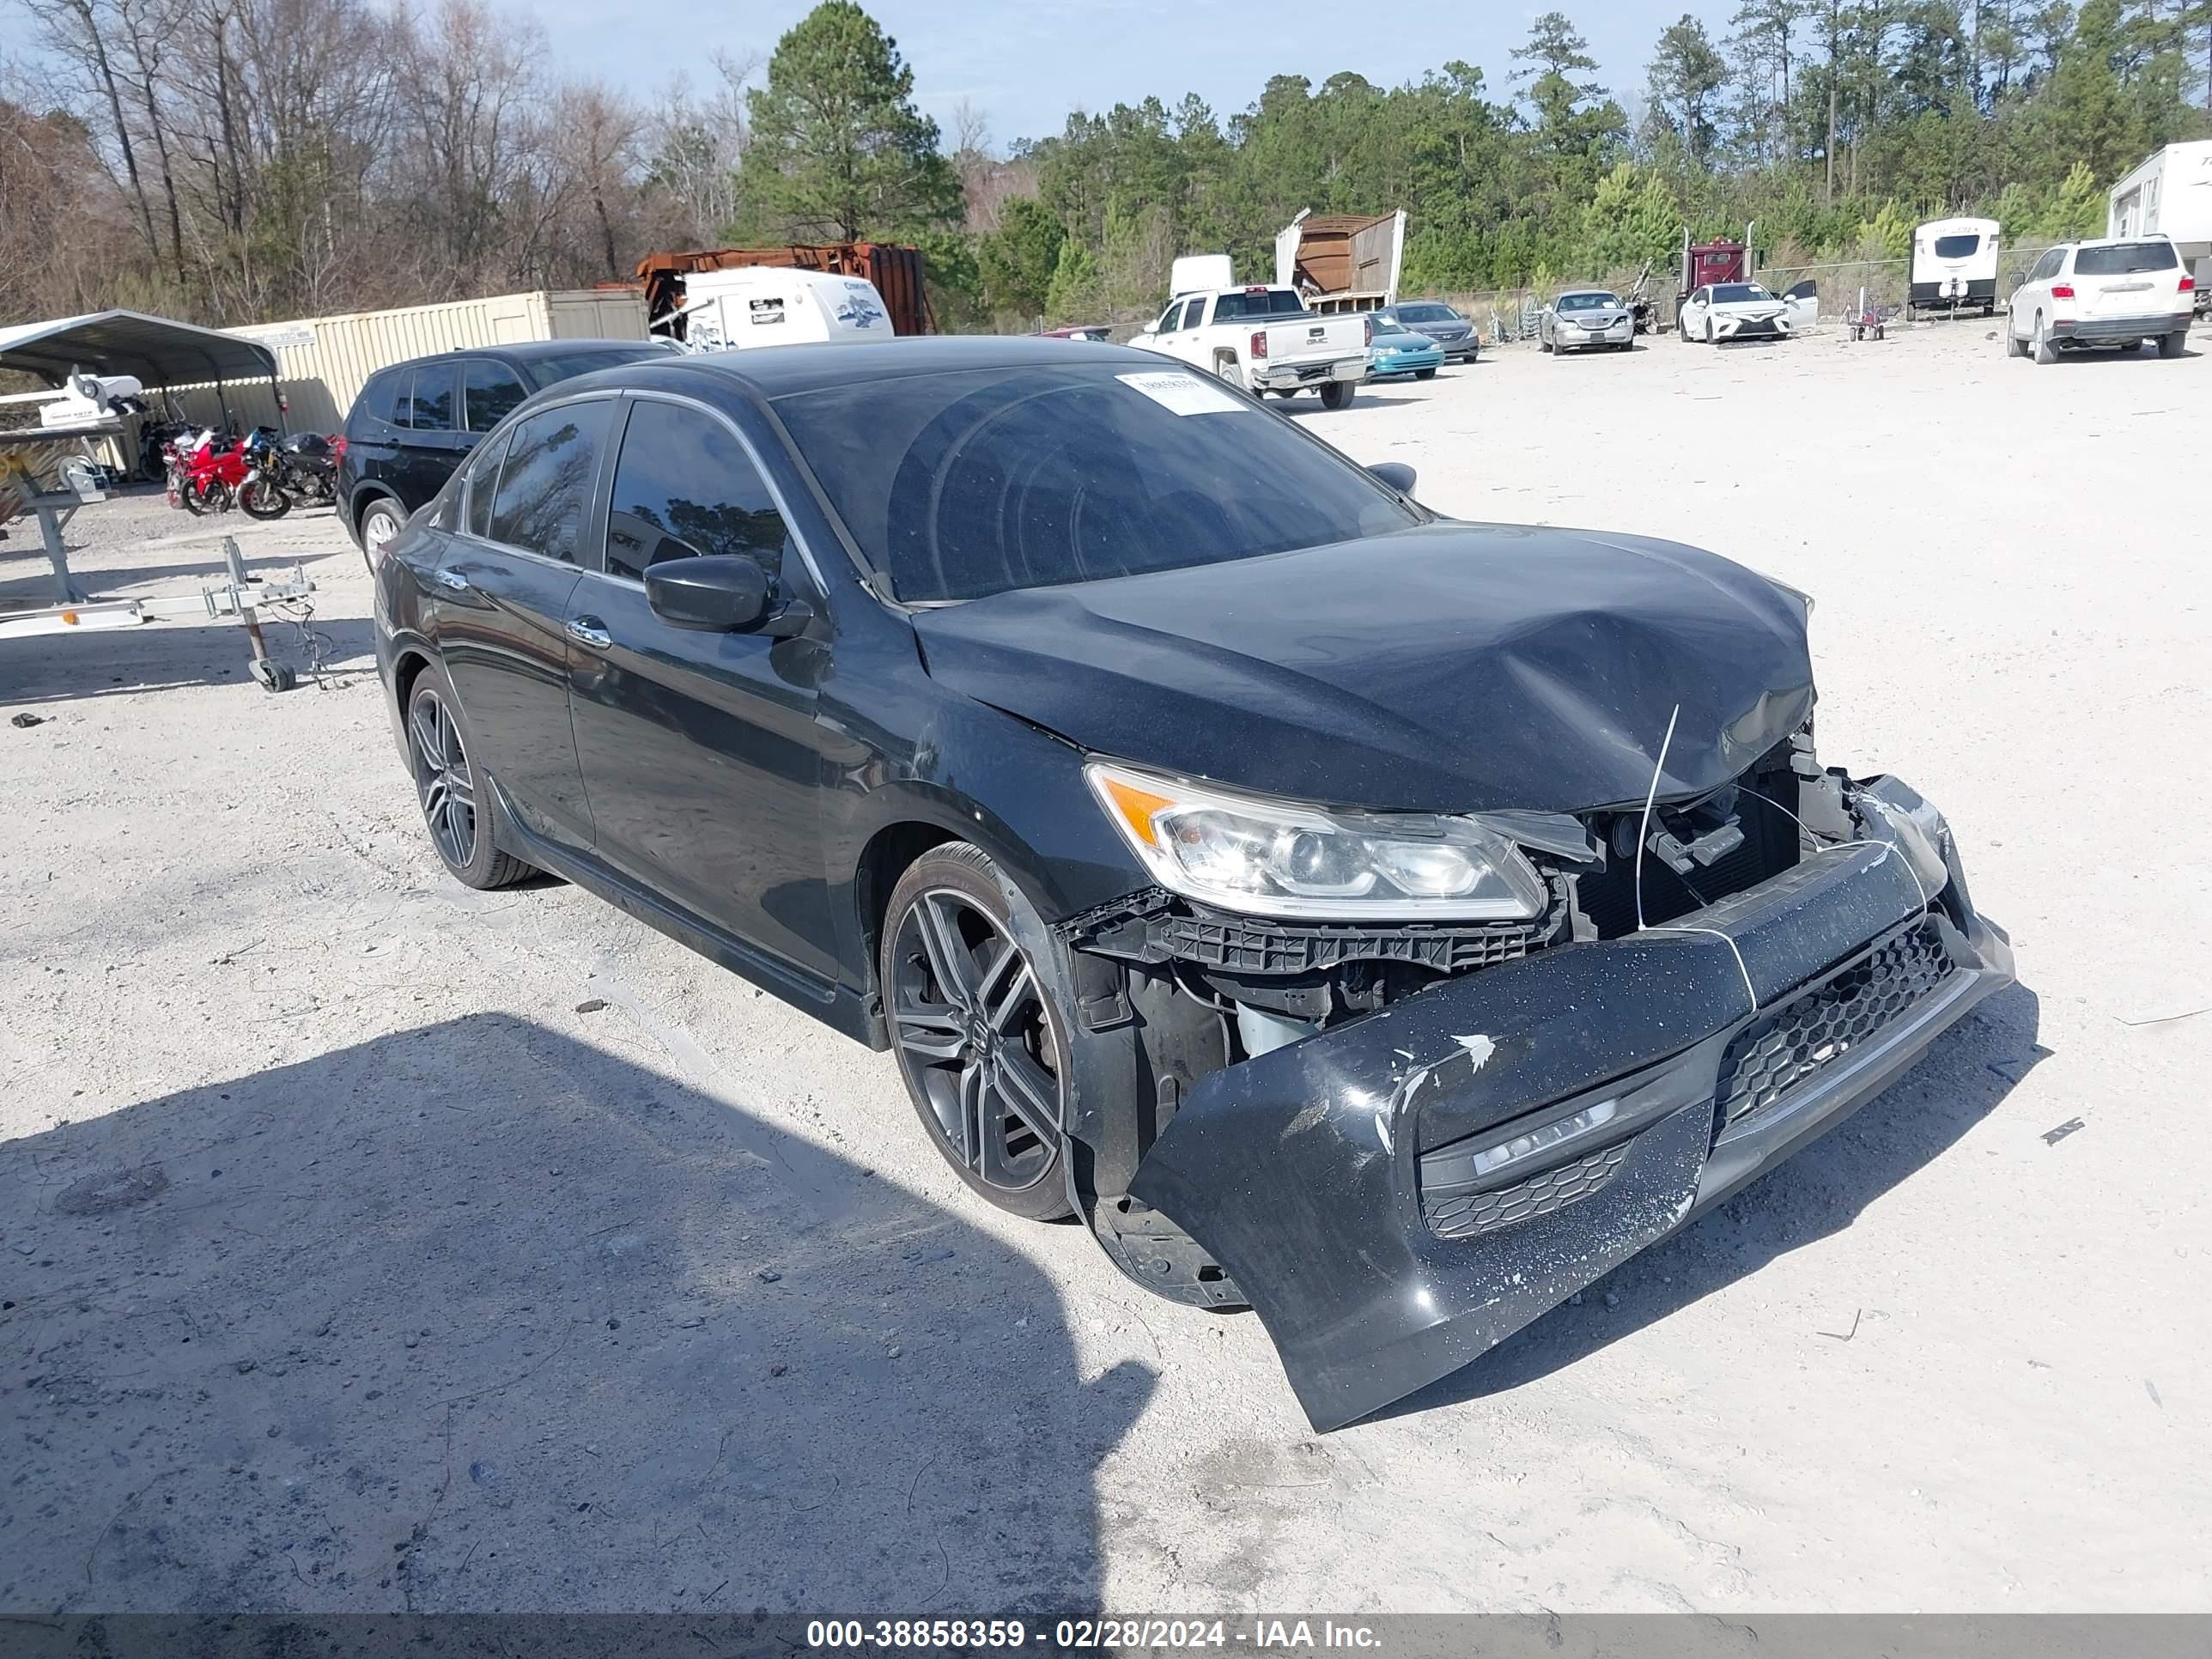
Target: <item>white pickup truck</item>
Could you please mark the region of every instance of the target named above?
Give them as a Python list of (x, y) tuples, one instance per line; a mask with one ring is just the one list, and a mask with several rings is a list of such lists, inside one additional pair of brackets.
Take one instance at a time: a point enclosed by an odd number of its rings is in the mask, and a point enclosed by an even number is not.
[(1366, 321), (1358, 315), (1325, 317), (1310, 313), (1296, 289), (1267, 285), (1185, 287), (1187, 278), (1201, 274), (1224, 284), (1229, 273), (1225, 256), (1176, 261), (1178, 294), (1156, 321), (1147, 325), (1130, 343), (1185, 362), (1257, 394), (1271, 392), (1285, 398), (1309, 387), (1318, 391), (1324, 406), (1334, 410), (1347, 405), (1367, 368)]

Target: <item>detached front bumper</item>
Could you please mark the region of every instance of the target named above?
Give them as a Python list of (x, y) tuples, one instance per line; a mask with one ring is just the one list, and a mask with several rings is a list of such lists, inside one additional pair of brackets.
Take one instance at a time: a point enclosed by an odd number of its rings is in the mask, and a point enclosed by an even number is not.
[[(1200, 1082), (1139, 1166), (1130, 1191), (1183, 1227), (1234, 1279), (1275, 1340), (1291, 1383), (1316, 1430), (1340, 1427), (1458, 1369), (1804, 1145), (1887, 1086), (1945, 1030), (2013, 977), (2008, 943), (1974, 912), (1946, 834), (1947, 883), (1936, 896), (1895, 846), (1863, 841), (1821, 851), (1776, 878), (1666, 926), (1607, 942), (1561, 946), (1446, 982), (1377, 1013), (1215, 1073)], [(1905, 811), (1929, 811), (1910, 788), (1884, 778), (1865, 789)]]

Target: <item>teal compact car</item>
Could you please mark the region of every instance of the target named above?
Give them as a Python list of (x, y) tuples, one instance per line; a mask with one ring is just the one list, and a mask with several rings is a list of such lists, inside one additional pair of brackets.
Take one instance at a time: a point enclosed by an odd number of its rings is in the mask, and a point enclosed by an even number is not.
[(1368, 359), (1367, 380), (1408, 375), (1422, 380), (1432, 380), (1445, 360), (1445, 351), (1432, 339), (1387, 319), (1370, 319), (1368, 328), (1367, 356)]

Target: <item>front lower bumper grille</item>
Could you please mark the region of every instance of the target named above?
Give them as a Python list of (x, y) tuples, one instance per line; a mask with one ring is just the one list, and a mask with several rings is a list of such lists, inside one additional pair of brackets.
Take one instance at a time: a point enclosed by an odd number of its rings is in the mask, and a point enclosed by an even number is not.
[(1722, 1061), (1716, 1098), (1722, 1132), (1757, 1120), (1783, 1103), (1790, 1092), (1868, 1042), (1946, 980), (1955, 969), (1934, 921), (1923, 919), (1825, 980), (1758, 1017), (1730, 1042)]
[(1631, 1144), (1624, 1141), (1502, 1188), (1439, 1199), (1423, 1205), (1431, 1231), (1446, 1240), (1473, 1237), (1559, 1210), (1595, 1193), (1609, 1182), (1627, 1157)]

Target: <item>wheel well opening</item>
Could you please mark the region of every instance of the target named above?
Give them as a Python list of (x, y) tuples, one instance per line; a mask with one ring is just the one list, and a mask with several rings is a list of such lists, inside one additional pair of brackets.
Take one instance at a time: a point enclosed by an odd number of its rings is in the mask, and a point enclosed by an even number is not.
[(392, 680), (398, 707), (404, 714), (414, 684), (428, 664), (428, 659), (419, 653), (411, 650), (403, 653), (395, 664)]
[(856, 896), (869, 982), (874, 983), (880, 938), (891, 892), (908, 868), (929, 848), (957, 841), (958, 835), (939, 825), (915, 821), (891, 824), (877, 832), (864, 848), (857, 871)]

